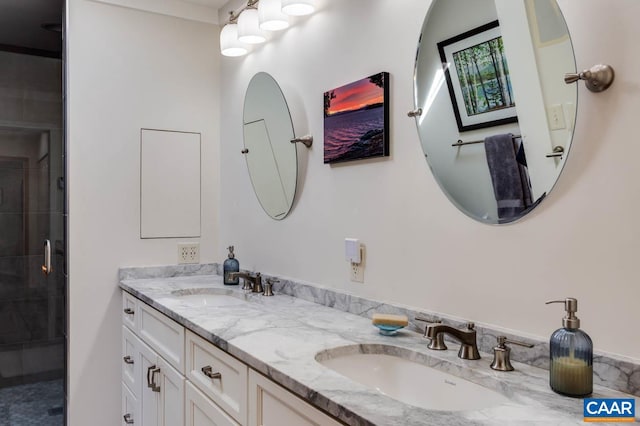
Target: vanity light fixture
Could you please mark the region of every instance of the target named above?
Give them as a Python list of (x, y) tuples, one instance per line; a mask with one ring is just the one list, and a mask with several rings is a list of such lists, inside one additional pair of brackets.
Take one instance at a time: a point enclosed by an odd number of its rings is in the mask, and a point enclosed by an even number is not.
[(261, 0), (258, 6), (258, 11), (261, 29), (269, 31), (279, 31), (289, 27), (289, 16), (282, 12), (282, 4), (281, 0)]
[(266, 42), (266, 37), (260, 27), (258, 12), (256, 8), (248, 8), (242, 11), (238, 19), (238, 40), (243, 43), (252, 44), (260, 44)]
[(220, 47), (222, 55), (230, 57), (237, 57), (246, 55), (248, 53), (248, 49), (245, 44), (244, 44), (238, 40), (238, 25), (235, 23), (229, 23), (223, 27), (220, 36)]
[(246, 6), (242, 7), (239, 11), (229, 11), (229, 21), (223, 28), (220, 35), (220, 47), (222, 56), (243, 56), (250, 51), (250, 45), (260, 44), (267, 40), (266, 31), (279, 31), (289, 27), (289, 16), (301, 16), (313, 13), (315, 9), (314, 0), (247, 0)]
[(282, 11), (288, 15), (295, 16), (301, 16), (308, 15), (314, 12), (315, 10), (314, 0), (282, 0)]

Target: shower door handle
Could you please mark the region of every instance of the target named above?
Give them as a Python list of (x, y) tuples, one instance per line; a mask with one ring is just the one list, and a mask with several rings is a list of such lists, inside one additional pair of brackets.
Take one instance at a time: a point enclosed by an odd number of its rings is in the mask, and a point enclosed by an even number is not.
[(46, 239), (48, 240), (44, 240), (44, 262), (41, 268), (44, 275), (48, 275), (52, 272), (51, 263), (51, 245), (50, 240)]

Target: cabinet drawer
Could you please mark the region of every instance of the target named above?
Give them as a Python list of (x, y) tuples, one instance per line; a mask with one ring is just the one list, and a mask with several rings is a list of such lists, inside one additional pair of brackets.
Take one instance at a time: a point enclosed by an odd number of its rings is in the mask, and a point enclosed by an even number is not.
[[(227, 354), (200, 337), (187, 330), (186, 365), (186, 376), (190, 381), (237, 421), (242, 425), (246, 425), (247, 419), (247, 379), (248, 369), (246, 365)], [(219, 377), (208, 377), (219, 372)]]
[(138, 355), (140, 344), (138, 339), (129, 328), (123, 325), (122, 328), (122, 380), (136, 397), (140, 397), (141, 385), (140, 360)]
[(139, 330), (138, 334), (144, 342), (145, 342), (182, 374), (184, 373), (184, 327), (164, 315), (158, 311), (143, 303), (139, 303), (137, 316), (139, 315), (138, 322)]
[(241, 426), (236, 422), (190, 383), (186, 381), (185, 392), (185, 426)]
[(137, 300), (135, 297), (124, 291), (122, 291), (123, 298), (122, 301), (122, 314), (123, 324), (127, 325), (131, 330), (136, 330), (137, 326), (136, 320), (137, 316)]
[(121, 423), (123, 426), (134, 425), (141, 425), (142, 423), (139, 416), (140, 410), (138, 400), (123, 382), (122, 387), (122, 414)]

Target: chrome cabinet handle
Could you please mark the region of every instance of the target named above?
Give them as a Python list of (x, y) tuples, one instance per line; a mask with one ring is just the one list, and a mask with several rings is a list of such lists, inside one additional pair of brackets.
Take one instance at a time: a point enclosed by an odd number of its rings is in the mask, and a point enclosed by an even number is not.
[(155, 379), (155, 374), (160, 372), (161, 370), (160, 368), (156, 368), (153, 365), (153, 369), (150, 369), (151, 375), (150, 386), (149, 386), (152, 390), (154, 392), (160, 392), (161, 389), (159, 385), (156, 384)]
[(52, 270), (51, 263), (51, 245), (50, 240), (46, 239), (45, 241), (44, 239), (44, 262), (41, 268), (44, 275), (46, 276), (50, 274), (51, 274)]
[(123, 417), (126, 424), (134, 424), (134, 421), (131, 415), (131, 414), (126, 413)]
[(133, 309), (129, 308), (125, 308), (124, 311), (124, 313), (130, 315), (132, 315), (136, 312)]
[(124, 355), (123, 360), (126, 364), (134, 364), (134, 360), (130, 357), (132, 356), (125, 356)]
[(147, 384), (148, 388), (153, 388), (155, 384), (153, 383), (152, 378), (152, 370), (153, 370), (157, 367), (154, 365), (150, 365), (152, 366), (148, 367), (147, 374)]
[(417, 117), (421, 116), (423, 112), (422, 108), (418, 108), (418, 109), (411, 111), (410, 110), (407, 114), (408, 117)]
[(219, 372), (213, 372), (212, 367), (210, 366), (206, 366), (201, 368), (201, 370), (203, 374), (211, 379), (221, 379), (221, 373)]

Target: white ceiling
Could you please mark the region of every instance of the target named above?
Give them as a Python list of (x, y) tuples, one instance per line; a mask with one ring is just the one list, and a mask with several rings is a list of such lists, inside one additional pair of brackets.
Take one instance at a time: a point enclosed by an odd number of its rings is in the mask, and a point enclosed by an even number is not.
[(63, 0), (0, 0), (0, 44), (57, 52), (61, 51), (61, 34), (40, 28), (43, 23), (62, 23)]

